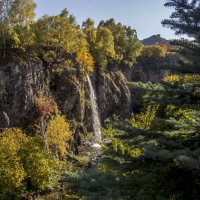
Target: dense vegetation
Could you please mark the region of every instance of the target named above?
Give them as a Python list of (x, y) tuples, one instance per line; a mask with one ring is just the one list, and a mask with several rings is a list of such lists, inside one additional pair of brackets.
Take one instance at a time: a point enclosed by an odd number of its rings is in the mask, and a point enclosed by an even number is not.
[[(85, 72), (93, 74), (97, 77), (104, 71), (122, 70), (133, 67), (136, 63), (140, 61), (153, 70), (159, 70), (154, 67), (170, 54), (178, 54), (181, 62), (173, 68), (170, 66), (170, 73), (159, 83), (130, 82), (126, 84), (133, 90), (140, 90), (140, 95), (132, 100), (139, 102), (138, 107), (129, 119), (125, 120), (115, 116), (105, 121), (105, 125), (102, 131), (104, 135), (104, 140), (102, 144), (103, 154), (99, 161), (95, 161), (94, 167), (90, 167), (91, 163), (84, 157), (71, 155), (70, 140), (72, 135), (70, 123), (66, 116), (61, 115), (59, 109), (54, 100), (49, 97), (38, 96), (35, 100), (35, 115), (31, 131), (23, 127), (1, 129), (0, 138), (0, 200), (25, 199), (29, 196), (55, 190), (60, 189), (62, 184), (66, 184), (72, 190), (66, 190), (63, 199), (96, 199), (165, 200), (195, 200), (200, 198), (200, 162), (199, 158), (200, 148), (199, 136), (200, 126), (200, 70), (199, 66), (200, 50), (200, 18), (199, 14), (200, 6), (199, 0), (167, 0), (165, 6), (175, 8), (169, 20), (163, 20), (163, 25), (175, 30), (177, 34), (186, 34), (192, 40), (176, 40), (171, 42), (179, 47), (173, 48), (169, 45), (157, 45), (143, 46), (138, 39), (135, 30), (120, 23), (116, 23), (114, 19), (102, 21), (95, 27), (93, 19), (88, 18), (80, 27), (76, 22), (75, 17), (65, 9), (59, 14), (54, 16), (44, 16), (36, 21), (34, 20), (36, 4), (31, 0), (2, 0), (0, 4), (0, 55), (2, 64), (20, 57), (22, 59), (39, 57), (51, 72), (56, 74), (76, 68), (83, 77)], [(44, 123), (48, 125), (42, 130)]]
[[(185, 34), (193, 40), (180, 39), (182, 40), (171, 41), (181, 47), (176, 49), (182, 58), (178, 66), (170, 67), (171, 74), (164, 77), (163, 81), (157, 84), (137, 82), (128, 83), (129, 87), (142, 91), (142, 98), (138, 96), (140, 103), (140, 108), (139, 112), (133, 114), (130, 119), (123, 120), (115, 116), (112, 121), (107, 120), (107, 127), (104, 131), (107, 144), (104, 150), (104, 155), (95, 172), (89, 174), (79, 175), (76, 180), (80, 182), (79, 186), (80, 188), (79, 193), (89, 199), (143, 199), (152, 200), (156, 199), (177, 200), (199, 199), (200, 195), (199, 190), (200, 186), (199, 171), (200, 164), (199, 159), (200, 145), (199, 141), (200, 103), (199, 89), (200, 87), (199, 64), (198, 60), (200, 55), (199, 48), (199, 16), (200, 2), (196, 0), (192, 1), (186, 1), (170, 0), (164, 5), (175, 8), (170, 20), (164, 20), (163, 24), (176, 31), (176, 34)], [(161, 58), (165, 52), (151, 46), (143, 48), (142, 59), (149, 61), (149, 67), (152, 67), (158, 51)], [(136, 96), (133, 100), (138, 101)]]
[[(81, 191), (87, 198), (100, 199), (135, 199), (139, 200), (144, 199), (150, 200), (159, 199), (178, 200), (199, 199), (200, 195), (199, 191), (200, 185), (200, 181), (199, 177), (200, 171), (199, 155), (200, 149), (199, 137), (200, 109), (199, 105), (200, 101), (200, 87), (199, 64), (198, 60), (200, 55), (199, 48), (199, 14), (200, 4), (199, 0), (189, 1), (170, 0), (164, 5), (175, 8), (170, 20), (164, 20), (163, 24), (176, 31), (176, 34), (186, 34), (193, 40), (177, 40), (172, 42), (182, 47), (178, 49), (183, 58), (178, 68), (174, 67), (172, 74), (165, 77), (162, 82), (158, 84), (137, 82), (133, 83), (128, 83), (129, 86), (143, 91), (140, 101), (141, 108), (139, 113), (134, 113), (130, 119), (124, 121), (114, 116), (114, 121), (107, 121), (108, 126), (104, 131), (109, 145), (105, 146), (105, 154), (98, 168), (97, 173), (90, 174), (90, 178), (94, 181), (91, 184), (87, 176), (79, 177), (82, 182), (80, 185)], [(149, 51), (151, 47), (145, 47), (143, 53), (147, 58), (152, 54)], [(190, 74), (185, 74), (185, 67), (190, 71)], [(185, 52), (189, 52), (185, 58)], [(182, 69), (184, 73), (180, 73)]]
[[(61, 72), (63, 72), (75, 69), (79, 72), (79, 76), (84, 75), (84, 71), (98, 74), (102, 71), (113, 69), (119, 69), (121, 65), (128, 67), (132, 67), (141, 51), (142, 45), (137, 38), (136, 31), (128, 27), (116, 22), (112, 19), (100, 23), (96, 28), (92, 19), (87, 19), (80, 27), (76, 22), (75, 17), (65, 9), (59, 14), (54, 16), (50, 16), (46, 15), (35, 21), (35, 8), (37, 6), (33, 0), (4, 0), (0, 2), (0, 50), (1, 64), (5, 64), (12, 61), (19, 62), (39, 58), (52, 73), (63, 76)], [(50, 97), (42, 96), (39, 95), (35, 97), (35, 108), (27, 125), (26, 122), (17, 128), (9, 128), (1, 130), (0, 181), (0, 199), (14, 199), (25, 198), (33, 194), (50, 191), (60, 187), (59, 180), (62, 173), (72, 165), (66, 164), (70, 158), (70, 142), (72, 135), (70, 123), (65, 116), (60, 115), (60, 111), (54, 100)], [(6, 77), (4, 73), (1, 73), (2, 86), (1, 89), (1, 94), (5, 93), (5, 85)]]

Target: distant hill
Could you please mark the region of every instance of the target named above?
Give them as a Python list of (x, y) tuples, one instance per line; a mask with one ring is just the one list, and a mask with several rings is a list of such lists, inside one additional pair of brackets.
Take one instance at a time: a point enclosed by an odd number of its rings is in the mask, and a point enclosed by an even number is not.
[(169, 44), (169, 41), (164, 38), (163, 39), (159, 33), (158, 35), (154, 35), (150, 37), (143, 40), (142, 41), (142, 42), (144, 45), (148, 45), (163, 44)]

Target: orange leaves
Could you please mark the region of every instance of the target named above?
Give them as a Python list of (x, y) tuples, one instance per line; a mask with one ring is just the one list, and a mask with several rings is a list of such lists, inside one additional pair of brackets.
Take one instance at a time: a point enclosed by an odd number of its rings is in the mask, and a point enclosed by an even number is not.
[(44, 118), (49, 115), (56, 112), (57, 111), (57, 107), (56, 104), (53, 99), (52, 99), (48, 97), (41, 97), (36, 99), (36, 104), (37, 110), (39, 114), (40, 117), (43, 118)]

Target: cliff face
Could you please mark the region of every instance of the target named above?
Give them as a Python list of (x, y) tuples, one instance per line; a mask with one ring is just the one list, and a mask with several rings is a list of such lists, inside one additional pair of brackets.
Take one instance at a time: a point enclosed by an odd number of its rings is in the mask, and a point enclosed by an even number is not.
[(124, 73), (128, 81), (136, 81), (147, 82), (149, 81), (153, 83), (157, 83), (160, 82), (163, 78), (165, 76), (170, 73), (170, 66), (172, 66), (173, 67), (178, 65), (178, 61), (179, 61), (176, 55), (170, 54), (158, 61), (154, 61), (154, 59), (150, 59), (151, 62), (146, 62), (143, 59), (139, 58), (137, 62), (133, 68), (126, 68), (123, 73)]
[(126, 84), (126, 79), (122, 72), (118, 71), (116, 72), (108, 73), (104, 74), (106, 73), (101, 74), (99, 83), (98, 88), (99, 93), (98, 96), (98, 102), (100, 113), (100, 115), (103, 120), (114, 114), (116, 114), (124, 118), (128, 117), (131, 113), (131, 94), (129, 89)]
[(21, 64), (12, 63), (2, 66), (0, 66), (0, 70), (5, 77), (5, 90), (0, 100), (0, 128), (10, 127), (20, 124), (21, 120), (33, 109), (35, 102), (35, 97), (40, 96), (38, 95), (44, 96), (48, 96), (50, 92), (49, 89), (49, 72), (43, 68), (42, 62), (40, 60), (36, 60), (32, 61), (29, 60)]
[[(55, 74), (57, 73), (50, 73), (48, 69), (43, 64), (39, 59), (35, 60), (28, 60), (20, 64), (12, 63), (0, 66), (0, 72), (7, 77), (5, 83), (5, 91), (0, 100), (0, 128), (20, 126), (24, 119), (30, 118), (35, 108), (35, 99), (39, 97), (50, 97), (54, 99), (61, 113), (71, 120), (74, 134), (74, 139), (77, 143), (80, 139), (79, 135), (92, 130), (92, 116), (88, 84), (85, 77), (78, 77), (76, 71), (71, 71)], [(118, 71), (119, 72), (106, 73), (102, 73), (96, 86), (99, 92), (97, 96), (101, 120), (102, 121), (114, 114), (120, 115), (123, 117), (127, 117), (131, 111), (131, 95), (126, 83), (126, 79), (122, 73)], [(93, 79), (92, 77), (93, 83), (96, 83), (94, 76)]]

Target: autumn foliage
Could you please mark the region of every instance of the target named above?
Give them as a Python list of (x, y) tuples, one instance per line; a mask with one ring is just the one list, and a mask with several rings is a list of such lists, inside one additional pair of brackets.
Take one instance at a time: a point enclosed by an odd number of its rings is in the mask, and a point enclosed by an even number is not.
[(48, 97), (39, 97), (41, 98), (36, 98), (36, 109), (38, 113), (41, 118), (45, 118), (45, 117), (54, 113), (55, 113), (57, 109), (56, 104), (53, 99), (52, 99)]

